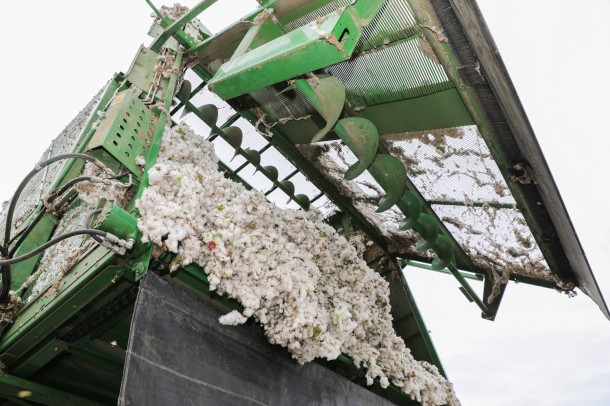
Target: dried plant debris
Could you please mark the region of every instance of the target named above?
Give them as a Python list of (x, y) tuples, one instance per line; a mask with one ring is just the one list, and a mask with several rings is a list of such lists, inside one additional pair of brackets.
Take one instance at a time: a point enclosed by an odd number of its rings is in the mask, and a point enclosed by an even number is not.
[[(381, 139), (388, 152), (402, 161), (409, 177), (424, 198), (433, 204), (433, 209), (464, 250), (478, 267), (485, 270), (494, 281), (495, 288), (490, 300), (494, 299), (499, 292), (502, 284), (508, 282), (511, 273), (554, 282), (560, 290), (573, 290), (574, 284), (560, 280), (552, 274), (529, 228), (515, 202), (493, 158), (475, 126), (385, 135)], [(301, 152), (382, 233), (394, 254), (407, 256), (416, 254), (413, 247), (418, 235), (413, 232), (405, 233), (398, 230), (397, 226), (403, 216), (396, 207), (381, 214), (375, 212), (377, 202), (384, 192), (367, 172), (352, 181), (346, 181), (343, 176), (348, 167), (358, 160), (340, 140), (314, 144), (297, 146)], [(431, 257), (433, 253), (429, 252), (423, 255)]]
[(382, 142), (389, 152), (403, 162), (413, 183), (427, 200), (448, 200), (461, 201), (468, 199), (474, 202), (481, 202), (511, 204), (515, 203), (505, 182), (483, 139), (478, 133), (476, 126), (465, 126), (445, 129), (387, 135), (382, 136)]
[[(77, 183), (74, 188), (79, 192), (80, 204), (73, 204), (61, 218), (54, 232), (54, 237), (78, 229), (85, 228), (84, 220), (100, 201), (110, 201), (122, 205), (131, 198), (125, 185), (118, 181), (101, 178), (109, 175), (93, 164), (87, 163), (83, 171), (82, 176), (90, 176), (93, 180)], [(60, 281), (74, 266), (82, 256), (86, 252), (96, 244), (90, 237), (83, 235), (68, 238), (47, 249), (42, 256), (37, 271), (26, 280), (20, 290), (25, 290), (33, 284), (32, 290), (27, 301), (31, 301), (44, 292), (47, 296), (55, 293)]]
[(205, 268), (211, 289), (238, 300), (245, 307), (242, 313), (232, 312), (220, 318), (223, 323), (237, 324), (252, 316), (262, 325), (269, 342), (287, 347), (297, 361), (304, 363), (320, 357), (334, 359), (342, 353), (349, 355), (356, 364), (367, 368), (367, 383), (372, 384), (376, 379), (385, 388), (391, 382), (413, 398), (427, 405), (459, 405), (451, 386), (431, 364), (415, 360), (406, 346), (393, 330), (388, 283), (377, 273), (370, 269), (351, 244), (323, 221), (321, 214), (314, 209), (309, 212), (279, 209), (257, 191), (247, 191), (243, 186), (225, 178), (217, 169), (217, 159), (212, 145), (184, 125), (165, 132), (157, 162), (149, 171), (150, 186), (137, 204), (142, 216), (139, 225), (145, 243), (150, 241), (176, 254), (172, 269), (193, 262)]
[(19, 309), (22, 303), (21, 297), (19, 296), (17, 292), (11, 291), (9, 293), (8, 301), (4, 303), (0, 303), (0, 328), (2, 328), (13, 321), (13, 318)]
[(494, 282), (493, 294), (488, 299), (491, 303), (500, 292), (501, 285), (507, 283), (511, 274), (520, 275), (553, 282), (563, 290), (574, 290), (574, 285), (565, 283), (552, 274), (527, 224), (520, 211), (516, 209), (499, 209), (486, 206), (482, 207), (466, 206), (448, 206), (434, 205), (433, 208), (463, 249), (473, 261), (475, 265), (488, 271)]
[(174, 21), (179, 19), (180, 18), (189, 11), (189, 8), (178, 3), (174, 3), (174, 5), (170, 7), (164, 5), (160, 7), (160, 12), (171, 18)]

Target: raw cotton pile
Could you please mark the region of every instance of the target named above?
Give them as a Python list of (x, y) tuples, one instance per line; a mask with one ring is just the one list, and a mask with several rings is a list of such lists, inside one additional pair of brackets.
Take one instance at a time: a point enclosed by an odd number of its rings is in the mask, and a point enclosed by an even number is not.
[(270, 342), (286, 347), (301, 364), (319, 357), (334, 359), (342, 353), (349, 355), (356, 364), (367, 368), (366, 378), (369, 385), (377, 379), (384, 388), (391, 382), (413, 398), (427, 405), (459, 405), (451, 386), (431, 364), (416, 361), (393, 329), (390, 311), (388, 283), (378, 274), (367, 267), (353, 246), (330, 226), (323, 222), (320, 213), (278, 209), (258, 191), (247, 191), (243, 186), (225, 178), (217, 169), (217, 158), (211, 144), (195, 134), (186, 126), (166, 130), (156, 164), (149, 171), (150, 186), (137, 204), (141, 214), (139, 225), (145, 243), (150, 241), (177, 254), (171, 268), (195, 262), (205, 268), (211, 289), (238, 300), (245, 307), (242, 313), (235, 311), (221, 317), (221, 323), (233, 325), (242, 323), (252, 316), (262, 325)]

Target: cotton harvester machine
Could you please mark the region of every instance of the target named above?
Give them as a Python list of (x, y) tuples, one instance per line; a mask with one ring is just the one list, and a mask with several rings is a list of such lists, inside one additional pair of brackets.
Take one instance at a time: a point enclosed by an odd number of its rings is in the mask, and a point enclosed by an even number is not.
[[(535, 138), (477, 6), (461, 0), (258, 0), (261, 8), (214, 35), (196, 17), (216, 1), (204, 0), (190, 10), (179, 7), (155, 9), (151, 45), (139, 49), (127, 74), (117, 74), (54, 141), (3, 211), (0, 361), (0, 396), (6, 404), (80, 405), (107, 404), (193, 404), (412, 404), (416, 403), (392, 384), (366, 386), (362, 368), (345, 355), (299, 367), (282, 348), (261, 342), (262, 332), (256, 321), (237, 327), (220, 327), (216, 318), (241, 304), (211, 290), (205, 270), (196, 264), (182, 265), (173, 250), (142, 242), (136, 202), (150, 185), (148, 171), (155, 165), (166, 127), (182, 120), (213, 144), (226, 177), (263, 192), (269, 201), (286, 208), (322, 211), (328, 224), (347, 234), (364, 236), (364, 260), (388, 281), (394, 328), (415, 357), (443, 369), (400, 269), (408, 265), (451, 274), (468, 300), (478, 305), (484, 319), (494, 320), (509, 280), (571, 292), (577, 287), (593, 299), (608, 318), (608, 311)], [(466, 279), (482, 281), (485, 291), (480, 298)]]

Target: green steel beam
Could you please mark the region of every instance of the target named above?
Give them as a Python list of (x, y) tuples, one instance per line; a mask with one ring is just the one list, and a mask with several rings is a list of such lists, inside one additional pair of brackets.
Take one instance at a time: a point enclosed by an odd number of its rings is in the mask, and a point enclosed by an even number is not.
[(59, 341), (54, 338), (52, 338), (38, 348), (35, 352), (28, 356), (28, 358), (17, 364), (11, 371), (14, 375), (24, 378), (27, 378), (31, 376), (58, 356), (61, 355), (68, 345)]
[(461, 290), (470, 301), (476, 303), (483, 313), (484, 318), (493, 320), (495, 314), (490, 310), (488, 305), (484, 303), (466, 280), (467, 278), (480, 281), (484, 279), (482, 276), (462, 272), (457, 269), (453, 263), (450, 263), (444, 270), (435, 270), (431, 267), (425, 266), (425, 264), (417, 262), (412, 262), (407, 260), (399, 262), (401, 269), (408, 265), (436, 271), (442, 273), (447, 273), (453, 275), (458, 281), (461, 286)]
[[(430, 264), (422, 262), (405, 259), (400, 261), (400, 267), (403, 268), (407, 266), (410, 266), (418, 268), (432, 271), (445, 274), (451, 274), (451, 272), (446, 268), (439, 270), (433, 268)], [(484, 280), (484, 276), (480, 274), (467, 272), (461, 270), (460, 272), (464, 278), (473, 280), (482, 281)]]
[(432, 339), (417, 305), (404, 274), (401, 271), (400, 275), (405, 291), (407, 300), (413, 311), (413, 315), (418, 326), (423, 340), (424, 340), (426, 347), (432, 358), (432, 363), (438, 367), (440, 373), (447, 378), (447, 375), (433, 343)]
[[(203, 0), (177, 20), (169, 24), (162, 34), (157, 37), (149, 49), (158, 52), (168, 39), (182, 29), (183, 26), (195, 18), (218, 0)], [(151, 2), (148, 2), (155, 11), (156, 9)]]
[[(543, 280), (516, 274), (511, 274), (508, 280), (518, 283), (523, 283), (535, 286), (551, 289), (556, 289), (555, 283), (551, 281), (547, 281)], [(416, 268), (428, 270), (445, 274), (452, 274), (447, 268), (440, 270), (433, 269), (430, 264), (424, 262), (411, 260), (403, 260), (401, 263), (403, 267), (408, 265)], [(480, 273), (473, 273), (461, 270), (460, 272), (464, 278), (481, 281), (485, 280), (484, 274)]]
[(212, 90), (222, 99), (227, 100), (328, 66), (350, 58), (365, 28), (374, 17), (383, 4), (384, 0), (356, 1), (354, 4), (286, 34), (229, 61), (221, 66), (209, 83)]
[(448, 269), (453, 276), (457, 279), (467, 297), (474, 301), (481, 310), (485, 319), (492, 319), (496, 316), (490, 310), (486, 304), (479, 298), (477, 293), (473, 289), (453, 263), (448, 264)]
[(4, 333), (0, 346), (0, 360), (10, 366), (21, 356), (32, 349), (65, 322), (90, 303), (93, 298), (106, 289), (116, 286), (116, 279), (119, 267), (107, 266), (109, 261), (114, 257), (114, 253), (98, 246), (82, 259), (59, 283), (57, 294), (46, 297), (42, 295), (26, 305)]
[(182, 53), (178, 52), (174, 63), (173, 70), (165, 95), (163, 105), (164, 109), (159, 109), (159, 117), (147, 160), (146, 166), (144, 172), (141, 185), (137, 193), (136, 199), (140, 199), (143, 192), (149, 185), (148, 172), (153, 165), (154, 165), (161, 146), (161, 142), (165, 129), (166, 124), (171, 120), (168, 110), (171, 108), (171, 103), (173, 99), (178, 78), (178, 71), (182, 63)]
[(7, 393), (7, 389), (12, 392), (14, 397), (27, 400), (38, 404), (50, 406), (95, 406), (103, 404), (73, 394), (43, 385), (39, 384), (35, 382), (12, 375), (6, 374), (0, 374), (0, 385), (3, 389), (2, 392)]

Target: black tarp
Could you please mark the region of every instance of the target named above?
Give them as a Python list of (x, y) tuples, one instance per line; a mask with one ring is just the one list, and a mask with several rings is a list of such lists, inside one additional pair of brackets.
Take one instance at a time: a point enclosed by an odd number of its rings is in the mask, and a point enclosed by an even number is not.
[(388, 401), (321, 365), (314, 363), (299, 365), (284, 348), (269, 344), (260, 332), (248, 326), (222, 326), (217, 319), (224, 312), (151, 273), (142, 282), (135, 306), (120, 396), (118, 405), (235, 405), (239, 406), (268, 405), (335, 405), (339, 406), (376, 405), (394, 405)]

